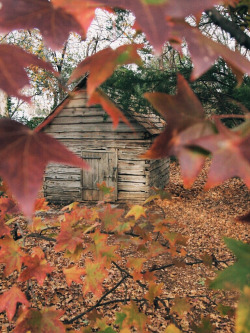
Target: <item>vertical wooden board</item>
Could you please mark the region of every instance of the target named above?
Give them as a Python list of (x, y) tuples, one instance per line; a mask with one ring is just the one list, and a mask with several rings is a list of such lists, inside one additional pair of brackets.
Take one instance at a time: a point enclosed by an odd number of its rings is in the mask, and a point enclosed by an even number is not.
[(82, 150), (82, 156), (87, 162), (91, 167), (91, 172), (87, 173), (83, 171), (82, 176), (82, 196), (83, 200), (97, 201), (103, 199), (103, 193), (98, 190), (97, 184), (105, 181), (108, 186), (115, 187), (115, 191), (113, 192), (113, 196), (112, 200), (116, 201), (117, 197), (117, 177), (114, 177), (114, 172), (116, 175), (117, 169), (117, 154), (115, 150), (111, 151), (90, 151)]
[(94, 154), (92, 154), (93, 167), (93, 171), (92, 176), (93, 174), (92, 183), (92, 191), (93, 189), (92, 200), (94, 201), (98, 201), (99, 199), (99, 193), (97, 185), (99, 182), (99, 170), (101, 167), (101, 163), (102, 159), (98, 159), (94, 158), (96, 157), (100, 158)]

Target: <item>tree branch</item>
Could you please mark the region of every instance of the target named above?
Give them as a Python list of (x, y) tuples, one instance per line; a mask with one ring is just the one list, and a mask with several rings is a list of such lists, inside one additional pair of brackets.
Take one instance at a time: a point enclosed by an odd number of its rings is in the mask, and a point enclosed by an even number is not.
[[(94, 305), (88, 309), (81, 313), (69, 320), (65, 320), (64, 323), (65, 324), (71, 324), (75, 321), (79, 319), (96, 308), (108, 304), (106, 303), (101, 303), (108, 295), (114, 291), (122, 284), (124, 280), (128, 278), (128, 275), (125, 275), (114, 287), (109, 290), (97, 301), (95, 305)], [(110, 302), (111, 301), (107, 302), (110, 303)], [(120, 300), (119, 301), (120, 303)]]
[(214, 8), (211, 9), (206, 11), (206, 13), (213, 23), (215, 24), (230, 34), (230, 36), (234, 38), (241, 46), (245, 46), (248, 49), (250, 49), (250, 37), (239, 28), (234, 22), (230, 21), (224, 17)]

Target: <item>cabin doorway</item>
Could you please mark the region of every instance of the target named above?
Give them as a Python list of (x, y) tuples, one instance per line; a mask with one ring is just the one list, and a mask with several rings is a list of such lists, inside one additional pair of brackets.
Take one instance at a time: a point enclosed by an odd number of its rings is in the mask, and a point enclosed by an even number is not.
[(106, 181), (107, 186), (115, 188), (111, 195), (111, 201), (117, 201), (117, 186), (118, 176), (117, 161), (117, 150), (82, 150), (82, 158), (89, 164), (91, 168), (91, 172), (82, 171), (82, 201), (98, 201), (103, 200), (104, 196), (102, 192), (98, 189), (97, 184)]

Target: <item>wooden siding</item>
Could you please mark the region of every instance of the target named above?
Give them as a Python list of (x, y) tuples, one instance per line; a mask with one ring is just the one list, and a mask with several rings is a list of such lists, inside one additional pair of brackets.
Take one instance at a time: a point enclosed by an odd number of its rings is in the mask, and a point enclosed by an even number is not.
[[(113, 178), (114, 160), (112, 163), (111, 174), (107, 175), (107, 169), (103, 174), (103, 178), (110, 181), (110, 185), (117, 186), (117, 197), (118, 201), (130, 201), (134, 202), (143, 201), (149, 196), (151, 186), (155, 186), (159, 187), (168, 181), (168, 164), (166, 160), (154, 161), (142, 160), (139, 156), (145, 152), (152, 142), (152, 136), (136, 119), (129, 115), (126, 115), (133, 128), (130, 127), (123, 123), (119, 123), (118, 127), (114, 130), (111, 118), (99, 107), (86, 107), (87, 100), (86, 93), (84, 92), (75, 96), (66, 106), (44, 129), (45, 132), (52, 135), (64, 144), (72, 151), (81, 156), (86, 156), (86, 150), (95, 154), (98, 150), (103, 152), (101, 156), (105, 156), (105, 152), (112, 151), (116, 152), (117, 173), (115, 179), (116, 184), (110, 180)], [(97, 189), (91, 188), (92, 192), (88, 192), (85, 188), (93, 177), (80, 169), (56, 164), (52, 164), (47, 167), (45, 174), (44, 193), (48, 200), (59, 202), (81, 201), (84, 199), (100, 200), (101, 199)], [(95, 162), (93, 168), (96, 174), (99, 167)], [(97, 179), (100, 182), (105, 179)]]
[(150, 188), (153, 186), (160, 188), (164, 188), (167, 184), (169, 180), (169, 166), (170, 160), (168, 159), (163, 159), (159, 160), (152, 160), (150, 165), (149, 172), (149, 186)]
[(129, 200), (140, 201), (145, 200), (148, 196), (149, 191), (148, 184), (148, 173), (146, 169), (149, 165), (148, 161), (140, 159), (139, 155), (145, 152), (145, 148), (138, 147), (136, 148), (119, 149), (118, 152), (118, 200), (123, 201)]

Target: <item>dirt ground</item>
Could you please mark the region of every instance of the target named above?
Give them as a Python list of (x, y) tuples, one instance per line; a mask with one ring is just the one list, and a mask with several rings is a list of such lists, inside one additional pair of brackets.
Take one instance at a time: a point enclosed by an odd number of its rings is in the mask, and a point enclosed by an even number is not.
[[(148, 211), (161, 213), (178, 221), (171, 226), (171, 231), (180, 233), (188, 238), (185, 248), (186, 254), (184, 267), (176, 265), (157, 271), (156, 275), (159, 282), (163, 283), (162, 303), (152, 306), (143, 303), (140, 308), (149, 318), (148, 332), (163, 333), (169, 324), (173, 323), (184, 332), (194, 332), (193, 323), (198, 326), (203, 318), (209, 318), (215, 332), (234, 332), (234, 315), (232, 310), (227, 316), (221, 313), (220, 304), (235, 308), (237, 303), (237, 292), (213, 290), (208, 288), (209, 280), (216, 276), (216, 271), (224, 268), (233, 263), (234, 258), (223, 242), (223, 237), (235, 238), (245, 242), (250, 242), (249, 235), (249, 224), (235, 221), (238, 216), (246, 214), (249, 210), (249, 192), (243, 182), (239, 179), (235, 178), (214, 189), (204, 192), (203, 187), (205, 183), (208, 163), (191, 189), (187, 190), (183, 188), (179, 167), (176, 163), (171, 163), (171, 169), (170, 182), (166, 189), (172, 194), (172, 200), (158, 200), (156, 204), (148, 205)], [(43, 286), (38, 286), (36, 282), (31, 283), (32, 305), (37, 307), (46, 306), (52, 306), (66, 310), (62, 320), (68, 320), (94, 305), (97, 300), (90, 295), (83, 297), (81, 291), (81, 285), (74, 283), (68, 288), (61, 269), (69, 264), (68, 260), (62, 254), (53, 252), (54, 243), (36, 239), (29, 238), (27, 242), (28, 247), (41, 246), (46, 252), (47, 261), (57, 268), (45, 282)], [(142, 298), (143, 292), (136, 282), (129, 280), (127, 284), (121, 284), (115, 293), (108, 295), (105, 301), (110, 301), (121, 298), (126, 294), (126, 298)], [(111, 303), (110, 305), (97, 308), (98, 315), (105, 317), (107, 324), (113, 324), (115, 320), (115, 314), (120, 308), (120, 303)], [(181, 316), (169, 311), (176, 297), (185, 298), (190, 305), (186, 312)], [(109, 289), (121, 278), (121, 273), (113, 266), (108, 277), (104, 282), (105, 291)], [(0, 269), (0, 293), (10, 288), (17, 278), (15, 273), (6, 279)], [(0, 316), (1, 333), (12, 332), (15, 322), (8, 323), (4, 312)], [(210, 267), (203, 264), (191, 264), (207, 255), (212, 256), (217, 264)], [(171, 256), (161, 255), (155, 259), (154, 264), (159, 266), (171, 264), (172, 260)], [(87, 315), (74, 322), (73, 328), (79, 330), (91, 320)], [(44, 217), (55, 216), (59, 213), (59, 208), (54, 206)], [(25, 291), (27, 285), (23, 283), (18, 285)], [(83, 267), (86, 256), (81, 258), (80, 263)], [(204, 329), (196, 332), (212, 332)], [(97, 328), (93, 327), (93, 331), (98, 332)]]

